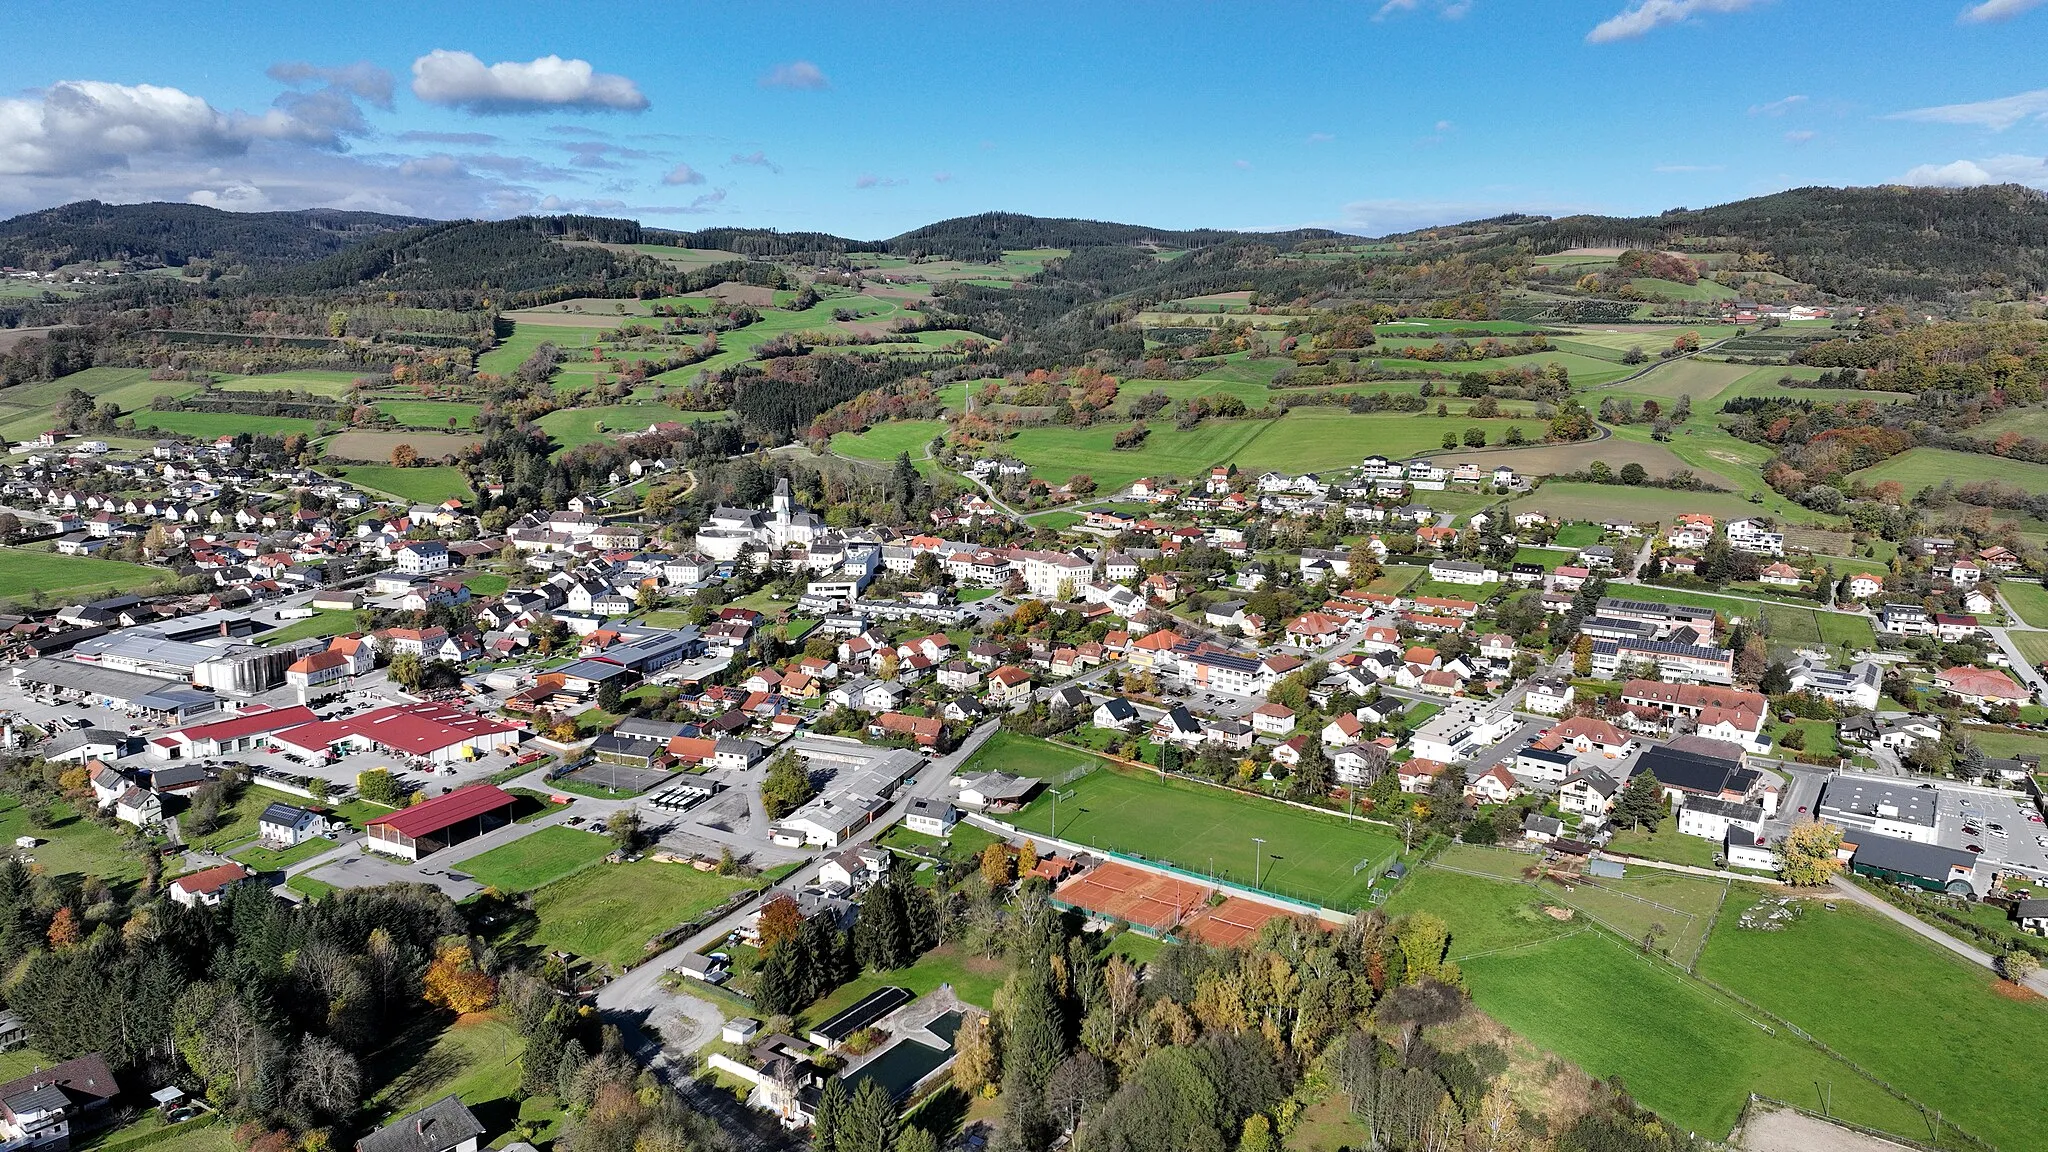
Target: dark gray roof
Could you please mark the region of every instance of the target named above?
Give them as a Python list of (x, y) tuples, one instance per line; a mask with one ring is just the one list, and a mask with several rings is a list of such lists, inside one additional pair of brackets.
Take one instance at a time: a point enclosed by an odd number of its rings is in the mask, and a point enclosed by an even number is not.
[(1916, 876), (1946, 883), (1952, 867), (1975, 868), (1976, 856), (1967, 851), (1853, 830), (1850, 834), (1857, 847), (1851, 861), (1857, 865)]
[(306, 810), (292, 805), (274, 801), (264, 809), (259, 818), (259, 824), (273, 824), (296, 828), (309, 814)]
[(1652, 745), (1643, 752), (1638, 761), (1637, 770), (1650, 772), (1660, 784), (1684, 790), (1709, 794), (1718, 794), (1728, 787), (1736, 765), (1725, 760), (1665, 745)]
[(484, 1133), (482, 1124), (457, 1097), (451, 1094), (417, 1112), (399, 1119), (366, 1135), (356, 1143), (357, 1152), (444, 1152)]

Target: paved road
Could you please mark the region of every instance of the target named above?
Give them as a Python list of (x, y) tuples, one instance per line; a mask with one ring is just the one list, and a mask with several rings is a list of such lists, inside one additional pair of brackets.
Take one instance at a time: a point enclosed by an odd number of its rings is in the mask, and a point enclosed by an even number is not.
[[(1890, 919), (1925, 939), (1979, 966), (1996, 971), (1995, 959), (1989, 954), (1928, 924), (1877, 896), (1863, 890), (1852, 882), (1838, 876), (1831, 881), (1832, 887), (1840, 896), (1854, 901)], [(2029, 988), (2043, 995), (2048, 995), (2048, 971), (2036, 971), (2026, 982)]]

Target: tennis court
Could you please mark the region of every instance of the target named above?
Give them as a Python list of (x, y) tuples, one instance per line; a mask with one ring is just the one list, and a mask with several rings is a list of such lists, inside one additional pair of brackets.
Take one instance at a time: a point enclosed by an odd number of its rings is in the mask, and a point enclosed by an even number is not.
[(670, 779), (670, 772), (636, 768), (593, 761), (559, 778), (557, 783), (581, 786), (580, 791), (625, 795), (636, 795)]
[(1160, 935), (1175, 928), (1188, 916), (1203, 909), (1211, 890), (1202, 885), (1113, 862), (1106, 862), (1082, 875), (1067, 881), (1056, 890), (1058, 900), (1102, 917), (1119, 919)]
[(1187, 923), (1188, 931), (1204, 942), (1216, 947), (1233, 947), (1241, 945), (1255, 937), (1267, 922), (1290, 915), (1287, 911), (1274, 905), (1233, 896), (1214, 906), (1204, 909)]

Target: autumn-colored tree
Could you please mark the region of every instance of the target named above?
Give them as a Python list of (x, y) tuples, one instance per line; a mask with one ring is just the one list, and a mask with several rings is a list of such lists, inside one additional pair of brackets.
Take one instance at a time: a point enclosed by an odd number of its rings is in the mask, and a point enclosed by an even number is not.
[(48, 941), (53, 948), (62, 949), (77, 944), (80, 934), (80, 928), (76, 917), (71, 908), (67, 906), (59, 909), (52, 920), (47, 933)]
[(1036, 867), (1039, 858), (1035, 842), (1027, 839), (1018, 854), (1017, 865), (1019, 873), (1028, 873)]
[(470, 946), (466, 942), (456, 941), (442, 945), (423, 980), (424, 998), (430, 1003), (461, 1015), (488, 1009), (496, 998), (497, 981), (479, 969)]
[(981, 855), (980, 870), (983, 878), (991, 889), (1005, 888), (1015, 881), (1016, 875), (1016, 859), (1006, 844), (998, 841), (987, 846)]
[(970, 1012), (962, 1021), (955, 1038), (956, 1061), (953, 1072), (953, 1084), (963, 1091), (971, 1094), (996, 1083), (999, 1077), (999, 1067), (996, 1039), (990, 1017)]
[(59, 777), (59, 786), (66, 793), (75, 794), (83, 792), (87, 787), (89, 780), (89, 774), (83, 765), (65, 770)]
[(1843, 832), (1835, 826), (1810, 820), (1795, 825), (1781, 843), (1778, 852), (1783, 878), (1794, 886), (1818, 886), (1827, 884), (1842, 866), (1838, 853), (1843, 841)]
[(419, 455), (416, 449), (409, 443), (401, 443), (393, 447), (390, 454), (390, 463), (396, 467), (410, 467), (417, 463)]
[(759, 917), (757, 929), (762, 950), (767, 951), (784, 942), (795, 938), (801, 929), (803, 921), (799, 907), (793, 898), (783, 896), (770, 901), (763, 907)]

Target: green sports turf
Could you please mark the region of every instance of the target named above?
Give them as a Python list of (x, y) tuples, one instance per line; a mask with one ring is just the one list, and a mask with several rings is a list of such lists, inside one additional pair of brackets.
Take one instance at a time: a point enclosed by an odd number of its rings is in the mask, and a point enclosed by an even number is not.
[(479, 883), (508, 892), (525, 891), (552, 882), (602, 859), (612, 851), (612, 841), (596, 833), (555, 825), (537, 830), (501, 846), (457, 862), (453, 867), (474, 877)]
[[(1192, 783), (1119, 769), (1102, 769), (1070, 784), (1059, 802), (1059, 838), (1175, 864), (1188, 871), (1250, 885), (1257, 870), (1259, 888), (1338, 909), (1355, 909), (1365, 904), (1373, 867), (1354, 873), (1354, 867), (1365, 860), (1379, 866), (1399, 852), (1398, 840), (1378, 828)], [(1051, 832), (1052, 796), (1044, 795), (1012, 819), (1019, 828), (1035, 832)], [(1264, 838), (1263, 855), (1254, 838)]]

